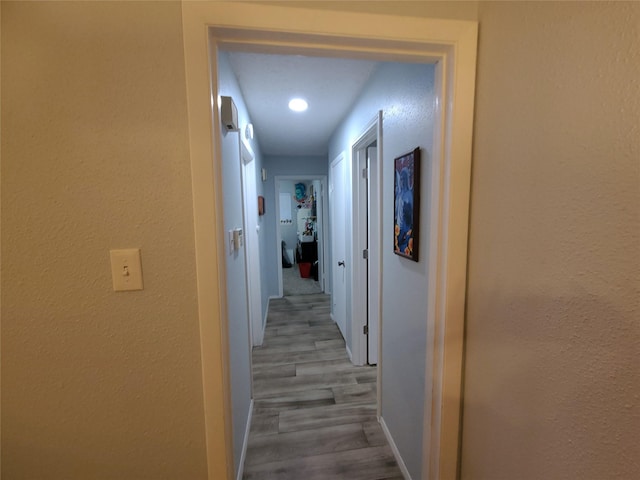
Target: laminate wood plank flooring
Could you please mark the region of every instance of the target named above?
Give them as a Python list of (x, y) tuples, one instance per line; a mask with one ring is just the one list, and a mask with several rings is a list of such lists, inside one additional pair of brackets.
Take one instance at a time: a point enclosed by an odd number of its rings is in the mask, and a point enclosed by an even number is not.
[(357, 367), (351, 364), (346, 352), (344, 341), (336, 325), (330, 318), (330, 297), (323, 294), (314, 294), (271, 299), (263, 346), (253, 349), (253, 386), (254, 408), (245, 461), (243, 479), (248, 480), (399, 480), (403, 477), (376, 417), (376, 367)]

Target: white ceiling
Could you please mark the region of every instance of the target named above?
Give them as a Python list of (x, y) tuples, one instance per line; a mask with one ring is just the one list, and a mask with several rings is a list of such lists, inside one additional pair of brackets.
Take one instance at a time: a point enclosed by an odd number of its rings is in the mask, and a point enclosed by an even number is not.
[[(283, 156), (316, 155), (327, 155), (329, 137), (351, 108), (365, 84), (379, 63), (373, 61), (282, 55), (229, 52), (230, 63), (239, 83), (263, 155)], [(289, 110), (288, 101), (295, 96), (304, 98), (310, 106), (306, 112), (298, 113)]]

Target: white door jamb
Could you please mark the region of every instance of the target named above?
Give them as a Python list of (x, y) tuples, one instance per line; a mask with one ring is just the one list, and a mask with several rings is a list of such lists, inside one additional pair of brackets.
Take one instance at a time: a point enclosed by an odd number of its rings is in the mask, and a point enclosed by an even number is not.
[[(375, 172), (368, 172), (367, 146), (381, 138), (382, 112), (378, 112), (374, 119), (369, 122), (363, 132), (352, 146), (352, 202), (353, 208), (352, 263), (351, 289), (352, 333), (352, 360), (355, 365), (363, 365), (367, 363), (367, 337), (364, 331), (367, 321), (368, 312), (372, 315), (378, 315), (381, 311), (381, 261), (380, 249), (381, 233), (379, 228), (380, 222), (375, 222), (370, 230), (367, 220), (369, 211), (369, 197), (376, 204), (372, 206), (378, 221), (381, 214), (380, 199), (381, 160), (382, 152), (379, 141), (377, 145), (378, 160), (374, 166)], [(381, 334), (379, 316), (372, 322)], [(368, 246), (368, 260), (364, 259), (363, 250)], [(373, 275), (368, 274), (367, 262)], [(370, 183), (368, 192), (365, 183)], [(368, 179), (374, 178), (373, 185)], [(366, 179), (363, 172), (367, 168)], [(377, 305), (369, 304), (377, 301)], [(368, 245), (370, 239), (373, 245)]]

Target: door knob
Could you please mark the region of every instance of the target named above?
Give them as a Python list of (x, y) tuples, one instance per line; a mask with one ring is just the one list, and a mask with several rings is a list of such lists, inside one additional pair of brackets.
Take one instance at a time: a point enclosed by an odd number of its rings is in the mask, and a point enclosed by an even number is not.
[(342, 266), (343, 267), (345, 266), (345, 262), (343, 261), (338, 261), (338, 266)]

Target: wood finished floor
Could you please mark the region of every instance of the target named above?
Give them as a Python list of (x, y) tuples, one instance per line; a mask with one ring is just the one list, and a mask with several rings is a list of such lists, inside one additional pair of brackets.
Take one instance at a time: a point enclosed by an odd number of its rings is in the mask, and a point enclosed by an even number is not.
[(245, 462), (243, 480), (399, 480), (403, 478), (376, 417), (376, 367), (354, 367), (348, 358), (342, 337), (336, 325), (330, 318), (330, 297), (322, 294), (285, 297), (271, 300), (263, 345), (253, 349), (254, 409)]

